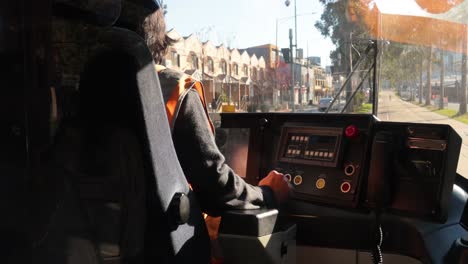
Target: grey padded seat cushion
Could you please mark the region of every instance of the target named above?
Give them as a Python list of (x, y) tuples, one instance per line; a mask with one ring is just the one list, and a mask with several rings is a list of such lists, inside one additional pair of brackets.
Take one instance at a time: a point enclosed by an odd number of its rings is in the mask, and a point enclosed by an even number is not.
[[(134, 133), (124, 128), (96, 128), (96, 133), (86, 135), (93, 138), (90, 143), (87, 139), (80, 139), (75, 144), (75, 149), (81, 153), (76, 168), (68, 168), (68, 172), (73, 175), (73, 180), (78, 188), (78, 194), (88, 218), (91, 229), (95, 237), (96, 245), (103, 259), (123, 256), (133, 257), (143, 253), (146, 216), (145, 177), (141, 147)], [(78, 138), (86, 133), (77, 133)]]
[[(96, 166), (111, 170), (103, 172), (107, 181), (114, 183), (120, 173), (128, 174), (128, 178), (119, 176), (125, 189), (129, 187), (124, 181), (139, 179), (136, 174), (144, 174), (145, 180), (147, 222), (144, 233), (146, 258), (155, 259), (160, 263), (207, 263), (209, 259), (209, 241), (205, 225), (198, 204), (190, 190), (177, 158), (173, 144), (159, 82), (152, 57), (143, 40), (133, 32), (113, 27), (99, 36), (97, 48), (93, 50), (92, 60), (84, 72), (80, 86), (81, 101), (79, 110), (82, 115), (82, 127), (88, 132), (88, 139), (93, 138), (92, 133), (109, 137), (109, 133), (103, 133), (100, 128), (110, 126), (116, 134), (116, 141), (120, 141), (120, 145), (112, 143), (104, 148), (114, 153), (104, 153), (111, 165), (119, 160), (133, 158), (135, 163), (140, 162), (134, 152), (140, 153), (142, 166), (122, 163), (111, 169), (107, 166)], [(187, 194), (191, 202), (191, 213), (187, 224), (174, 225), (171, 213), (167, 210), (176, 192)], [(129, 199), (122, 199), (124, 208), (137, 208), (141, 204), (124, 204)], [(139, 223), (136, 219), (135, 222), (120, 224), (128, 227), (130, 231)], [(134, 246), (130, 240), (127, 245), (119, 249), (128, 252)], [(124, 221), (132, 221), (137, 218), (131, 217), (123, 217)], [(118, 146), (130, 149), (118, 150)], [(119, 128), (125, 128), (124, 132)], [(138, 143), (139, 147), (134, 148)]]
[[(47, 223), (45, 226), (46, 230), (39, 235), (34, 241), (32, 249), (31, 260), (26, 263), (43, 264), (53, 264), (57, 263), (76, 264), (96, 264), (100, 263), (88, 224), (81, 208), (77, 193), (71, 181), (63, 170), (58, 170), (52, 169), (48, 171), (49, 175), (45, 176), (55, 186), (50, 186), (47, 189), (50, 193), (36, 193), (36, 199), (35, 204), (48, 211), (46, 207), (51, 208), (51, 213), (47, 215)], [(37, 221), (42, 218), (39, 213), (34, 215), (34, 220)]]

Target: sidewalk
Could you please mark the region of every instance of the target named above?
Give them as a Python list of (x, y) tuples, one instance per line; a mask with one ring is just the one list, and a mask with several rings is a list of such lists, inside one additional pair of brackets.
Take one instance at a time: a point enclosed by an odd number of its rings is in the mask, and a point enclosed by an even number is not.
[[(467, 178), (468, 178), (468, 125), (456, 120), (443, 115), (438, 114), (425, 107), (402, 100), (394, 95), (390, 101), (388, 96), (381, 96), (379, 99), (379, 106), (378, 117), (383, 121), (413, 122), (424, 123), (434, 123), (450, 125), (460, 136), (462, 139), (462, 145), (459, 159), (457, 172)], [(386, 94), (390, 92), (385, 92), (381, 94)]]

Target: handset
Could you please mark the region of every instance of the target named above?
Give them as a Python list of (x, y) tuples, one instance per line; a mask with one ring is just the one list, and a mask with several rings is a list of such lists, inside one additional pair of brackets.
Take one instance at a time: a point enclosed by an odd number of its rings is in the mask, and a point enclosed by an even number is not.
[(388, 132), (380, 131), (375, 134), (373, 139), (368, 176), (367, 195), (367, 203), (369, 207), (380, 210), (390, 203), (391, 187), (391, 176), (393, 169), (392, 165), (393, 153), (393, 145), (392, 134)]
[(374, 230), (374, 234), (375, 246), (372, 248), (371, 253), (373, 263), (378, 264), (383, 263), (383, 257), (381, 248), (384, 237), (380, 219), (380, 215), (383, 209), (388, 206), (391, 201), (390, 197), (391, 191), (392, 160), (393, 158), (393, 145), (392, 134), (388, 132), (380, 131), (375, 133), (372, 144), (370, 163), (368, 176), (367, 197), (368, 206), (375, 212), (376, 220)]

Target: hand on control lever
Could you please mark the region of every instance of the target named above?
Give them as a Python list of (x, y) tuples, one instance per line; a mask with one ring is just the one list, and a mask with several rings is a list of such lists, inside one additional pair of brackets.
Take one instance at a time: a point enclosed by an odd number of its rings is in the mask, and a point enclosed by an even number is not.
[(270, 171), (268, 175), (259, 182), (259, 186), (267, 186), (271, 188), (279, 205), (281, 205), (285, 203), (288, 199), (290, 194), (291, 187), (284, 174), (278, 172), (274, 170)]

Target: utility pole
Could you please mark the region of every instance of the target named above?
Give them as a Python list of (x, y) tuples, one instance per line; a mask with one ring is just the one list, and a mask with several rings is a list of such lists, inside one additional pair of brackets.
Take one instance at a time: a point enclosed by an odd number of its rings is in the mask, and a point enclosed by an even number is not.
[[(295, 101), (294, 88), (295, 82), (295, 78), (294, 76), (295, 72), (294, 70), (295, 66), (295, 62), (293, 54), (293, 47), (295, 47), (296, 49), (296, 56), (297, 58), (297, 9), (296, 0), (294, 0), (294, 9), (295, 29), (295, 45), (293, 46), (292, 40), (293, 36), (292, 33), (292, 29), (290, 29), (289, 33), (290, 41), (291, 59), (292, 63), (291, 66), (291, 70), (292, 76), (291, 74), (292, 86), (291, 85), (292, 93), (292, 111), (295, 112), (295, 104), (294, 106)], [(286, 0), (284, 5), (289, 6), (290, 4), (290, 0)]]
[(440, 98), (439, 107), (440, 109), (444, 109), (444, 105), (445, 89), (444, 85), (445, 71), (445, 65), (444, 56), (445, 52), (442, 50), (441, 49), (440, 56), (440, 65), (441, 69), (440, 76)]
[(467, 111), (467, 88), (468, 60), (468, 55), (467, 57), (468, 49), (468, 29), (466, 29), (463, 36), (463, 43), (461, 70), (461, 80), (460, 87), (461, 91), (460, 95), (461, 101), (460, 99), (459, 114), (461, 115), (466, 113)]
[(295, 101), (294, 86), (295, 82), (294, 71), (294, 61), (293, 50), (293, 46), (292, 37), (293, 39), (292, 33), (292, 29), (289, 29), (290, 48), (291, 62), (291, 94), (290, 98), (292, 105), (292, 112), (295, 112)]
[[(278, 38), (278, 24), (279, 20), (277, 17), (276, 22), (276, 33), (275, 52), (275, 92), (279, 91), (278, 84), (278, 75), (279, 57)], [(283, 97), (282, 90), (278, 99), (280, 104), (284, 103), (283, 102), (282, 97)]]
[(433, 53), (433, 49), (432, 45), (429, 49), (428, 47), (429, 50), (427, 70), (426, 85), (427, 85), (426, 96), (425, 105), (431, 105), (432, 95), (431, 79), (432, 75), (432, 67)]
[[(349, 51), (348, 49), (349, 55), (349, 72), (351, 73), (353, 70), (353, 65), (352, 46), (352, 32), (350, 32), (349, 37)], [(353, 88), (352, 85), (353, 85), (352, 76), (350, 76), (351, 80), (350, 79), (347, 87), (346, 98), (346, 102), (347, 102), (352, 99), (351, 98)], [(348, 112), (353, 112), (354, 104), (350, 103), (348, 105)]]
[(307, 61), (306, 66), (306, 75), (307, 81), (306, 79), (307, 87), (306, 85), (307, 91), (307, 96), (306, 100), (307, 106), (309, 102), (311, 96), (310, 95), (310, 79), (309, 68), (310, 64), (309, 55), (309, 43), (307, 40), (307, 55), (306, 57)]
[(424, 59), (422, 55), (421, 58), (419, 70), (419, 85), (418, 96), (419, 104), (422, 104), (423, 100), (422, 96), (423, 92), (423, 69)]
[(163, 10), (163, 14), (166, 15), (167, 13), (167, 5), (163, 3), (165, 2), (162, 0), (160, 2), (160, 6)]
[[(295, 48), (296, 54), (295, 58), (298, 58), (298, 44), (297, 23), (297, 9), (296, 0), (294, 0), (294, 10), (295, 28)], [(301, 74), (302, 70), (302, 64), (300, 64), (298, 73), (299, 73), (299, 84), (298, 95), (300, 107), (301, 110), (302, 108), (302, 78)], [(293, 61), (293, 65), (295, 65), (295, 61)]]

